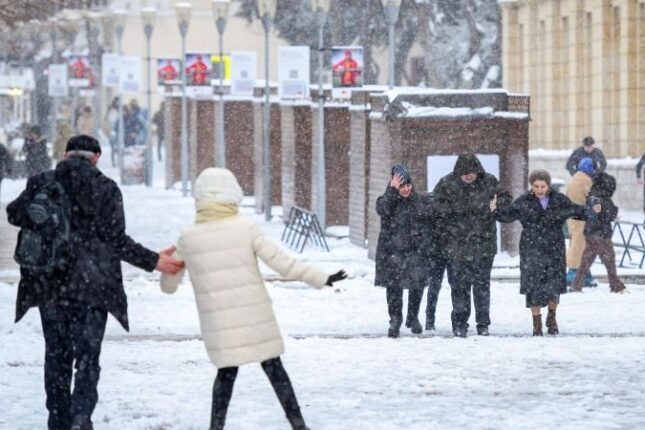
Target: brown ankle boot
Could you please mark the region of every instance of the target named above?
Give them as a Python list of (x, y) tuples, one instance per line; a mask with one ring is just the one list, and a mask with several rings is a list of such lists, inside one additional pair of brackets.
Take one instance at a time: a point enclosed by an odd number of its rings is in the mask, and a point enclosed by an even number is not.
[(554, 310), (549, 309), (546, 321), (546, 325), (548, 329), (547, 332), (550, 335), (557, 335), (559, 332), (557, 323), (556, 318), (556, 311)]
[(541, 314), (539, 315), (534, 315), (533, 318), (533, 336), (543, 336), (542, 325)]

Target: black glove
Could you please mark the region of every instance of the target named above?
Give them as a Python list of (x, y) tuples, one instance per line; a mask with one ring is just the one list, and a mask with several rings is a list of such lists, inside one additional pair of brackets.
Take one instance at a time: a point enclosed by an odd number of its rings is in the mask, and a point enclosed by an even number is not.
[(332, 286), (334, 282), (340, 281), (346, 279), (347, 275), (344, 270), (341, 270), (336, 273), (329, 276), (325, 284), (327, 286)]

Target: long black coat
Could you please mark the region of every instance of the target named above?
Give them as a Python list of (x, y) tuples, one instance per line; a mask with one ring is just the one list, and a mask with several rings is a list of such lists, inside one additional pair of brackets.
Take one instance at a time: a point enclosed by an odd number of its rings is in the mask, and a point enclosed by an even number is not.
[(414, 192), (407, 198), (401, 197), (395, 188), (388, 186), (384, 194), (377, 199), (376, 210), (381, 219), (381, 225), (376, 254), (376, 270), (375, 285), (388, 288), (413, 289), (423, 288), (425, 284), (425, 264), (421, 254), (424, 241), (425, 224), (430, 213), (427, 197)]
[[(34, 279), (22, 270), (16, 305), (16, 323), (32, 307), (41, 305), (49, 300), (67, 299), (81, 302), (110, 312), (128, 331), (127, 302), (122, 279), (121, 260), (149, 271), (155, 270), (159, 255), (137, 243), (125, 233), (125, 220), (121, 193), (115, 182), (105, 176), (85, 159), (72, 158), (59, 163), (56, 168), (56, 178), (62, 185), (70, 197), (72, 205), (71, 229), (74, 253), (72, 267), (64, 273), (59, 273), (47, 279)], [(7, 206), (8, 221), (18, 227), (27, 226), (29, 222), (25, 210), (38, 190), (45, 182), (44, 174), (40, 174), (30, 178), (25, 189), (18, 198)]]
[(520, 293), (524, 294), (537, 292), (566, 293), (567, 289), (566, 280), (566, 251), (563, 225), (569, 217), (581, 220), (586, 220), (586, 210), (584, 206), (574, 204), (568, 197), (552, 189), (549, 193), (549, 202), (546, 210), (542, 208), (540, 201), (532, 192), (528, 192), (518, 198), (505, 211), (500, 211), (500, 219), (504, 222), (519, 220), (523, 228), (520, 241), (520, 264), (521, 280)]
[[(438, 214), (439, 224), (439, 232), (444, 235), (445, 251), (448, 258), (460, 260), (476, 260), (481, 258), (492, 257), (497, 253), (497, 211), (491, 212), (490, 203), (494, 196), (498, 195), (497, 206), (501, 208), (510, 204), (512, 199), (509, 193), (503, 190), (495, 176), (485, 172), (479, 161), (473, 154), (467, 154), (459, 157), (454, 172), (442, 178), (436, 186), (432, 194), (432, 205)], [(478, 176), (474, 183), (468, 184), (460, 179), (459, 164), (466, 162), (476, 165)]]

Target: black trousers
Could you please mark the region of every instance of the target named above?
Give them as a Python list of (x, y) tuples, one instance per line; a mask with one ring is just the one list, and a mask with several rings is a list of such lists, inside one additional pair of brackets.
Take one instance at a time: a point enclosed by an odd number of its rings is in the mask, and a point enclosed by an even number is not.
[[(390, 318), (390, 322), (397, 322), (400, 324), (403, 320), (402, 314), (403, 300), (403, 289), (399, 288), (386, 288), (386, 298), (388, 306), (388, 310)], [(418, 318), (419, 309), (423, 294), (423, 289), (408, 289), (408, 305), (406, 321), (412, 321)]]
[[(99, 357), (107, 319), (107, 312), (89, 307), (79, 303), (60, 303), (51, 302), (39, 307), (45, 343), (45, 361), (44, 376), (47, 399), (46, 404), (49, 413), (48, 426), (49, 430), (69, 430), (73, 416), (84, 416), (90, 419), (98, 400), (97, 386), (100, 373)], [(74, 377), (74, 389), (71, 393), (73, 366), (76, 370)]]
[[(434, 326), (437, 303), (442, 284), (444, 272), (449, 268), (448, 259), (443, 257), (432, 257), (429, 261), (429, 266), (428, 289), (427, 296), (426, 319), (426, 326)], [(451, 276), (450, 270), (448, 270), (449, 280)]]
[(449, 281), (451, 286), (451, 294), (453, 310), (451, 316), (454, 331), (457, 327), (463, 327), (467, 328), (471, 310), (471, 288), (475, 307), (477, 327), (484, 328), (490, 326), (490, 278), (494, 257), (487, 257), (471, 261), (459, 260), (451, 260)]
[[(304, 428), (304, 422), (296, 396), (287, 373), (281, 361), (280, 356), (260, 363), (272, 386), (285, 412), (287, 418), (294, 428)], [(223, 428), (234, 385), (239, 367), (228, 367), (219, 369), (214, 383), (213, 390), (211, 421), (211, 428), (218, 429)]]

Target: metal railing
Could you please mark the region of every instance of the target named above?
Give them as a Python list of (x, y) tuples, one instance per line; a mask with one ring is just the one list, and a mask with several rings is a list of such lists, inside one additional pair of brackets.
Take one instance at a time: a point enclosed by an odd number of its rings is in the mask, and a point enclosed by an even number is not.
[(325, 236), (317, 217), (316, 214), (302, 208), (294, 206), (290, 211), (281, 240), (291, 248), (301, 253), (304, 249), (305, 245), (309, 242), (318, 247), (329, 252), (329, 248), (326, 241)]
[[(636, 254), (640, 254), (640, 260), (637, 267), (642, 270), (645, 259), (645, 242), (642, 235), (645, 233), (643, 224), (624, 221), (618, 221), (613, 224), (612, 239), (614, 247), (622, 249), (622, 253), (620, 257), (619, 267), (628, 267), (625, 260), (627, 259), (630, 263), (634, 261), (632, 252), (637, 259)], [(620, 254), (617, 251), (617, 256)]]

